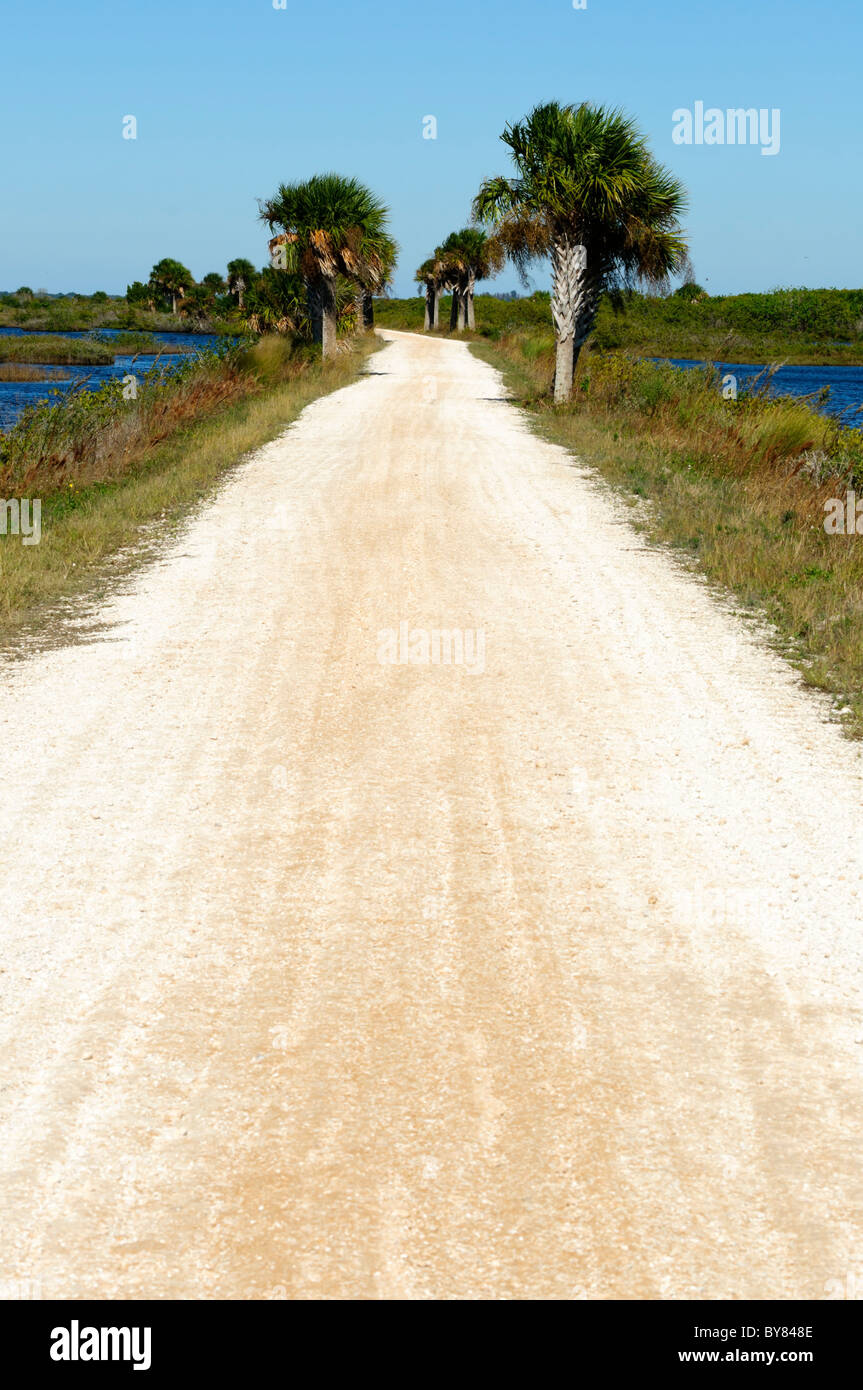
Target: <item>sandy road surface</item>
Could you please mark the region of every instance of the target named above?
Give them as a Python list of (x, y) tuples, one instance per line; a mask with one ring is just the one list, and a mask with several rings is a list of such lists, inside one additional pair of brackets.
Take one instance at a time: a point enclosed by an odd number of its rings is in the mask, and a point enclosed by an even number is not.
[[(503, 398), (499, 378), (460, 345), (389, 333), (367, 379), (319, 402), (239, 471), (159, 562), (109, 605), (107, 637), (4, 668), (0, 681), (2, 905), (0, 1283), (56, 1297), (822, 1297), (863, 1255), (863, 823), (859, 759), (774, 657), (755, 648), (702, 585), (640, 542), (616, 504), (565, 454), (535, 439)], [(381, 631), (483, 633), (484, 663), (382, 662)]]

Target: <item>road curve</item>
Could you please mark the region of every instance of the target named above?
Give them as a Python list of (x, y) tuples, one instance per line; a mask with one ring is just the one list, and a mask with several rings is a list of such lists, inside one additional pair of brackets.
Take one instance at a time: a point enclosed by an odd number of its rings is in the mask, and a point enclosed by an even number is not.
[(568, 454), (532, 436), (496, 376), (462, 344), (388, 332), (364, 379), (314, 404), (279, 438), (250, 457), (157, 560), (107, 603), (91, 636), (0, 670), (2, 921), (0, 992), (0, 1288), (55, 1298), (821, 1298), (841, 1291), (863, 1255), (863, 880), (860, 758), (795, 679), (698, 580), (638, 538), (623, 507)]

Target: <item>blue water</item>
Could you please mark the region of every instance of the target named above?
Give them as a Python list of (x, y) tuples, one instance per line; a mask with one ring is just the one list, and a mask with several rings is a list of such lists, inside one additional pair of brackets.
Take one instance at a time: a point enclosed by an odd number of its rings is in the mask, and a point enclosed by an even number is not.
[[(26, 407), (51, 398), (54, 392), (64, 392), (86, 379), (88, 390), (96, 390), (107, 381), (123, 377), (132, 370), (137, 377), (143, 376), (157, 360), (155, 355), (139, 354), (133, 365), (133, 355), (116, 355), (113, 364), (91, 365), (61, 365), (57, 368), (70, 378), (66, 381), (0, 382), (0, 430), (9, 429), (18, 419)], [(164, 356), (159, 359), (159, 365), (170, 369), (171, 364), (177, 364), (189, 355), (218, 341), (216, 335), (206, 334), (164, 332), (152, 335), (157, 341), (166, 343), (181, 342), (185, 351)], [(0, 327), (0, 334), (21, 334), (21, 329)], [(89, 335), (82, 332), (71, 332), (61, 335), (65, 337), (84, 337)], [(100, 330), (106, 336), (115, 336), (115, 330)]]
[[(823, 387), (829, 387), (831, 394), (827, 401), (816, 407), (824, 413), (841, 418), (847, 424), (863, 427), (863, 414), (856, 414), (863, 406), (863, 366), (827, 365), (784, 365), (773, 375), (770, 385), (770, 394), (797, 397), (807, 396), (817, 392)], [(716, 363), (722, 375), (732, 374), (736, 377), (739, 392), (765, 370), (764, 364)], [(674, 366), (688, 369), (703, 366), (703, 362), (687, 359), (658, 359), (653, 361), (669, 361)]]
[[(774, 374), (770, 387), (772, 394), (796, 397), (813, 395), (825, 386), (830, 388), (830, 398), (818, 408), (851, 424), (863, 425), (863, 414), (856, 414), (863, 406), (863, 366), (821, 365), (785, 365)], [(106, 381), (124, 376), (131, 369), (132, 357), (125, 355), (116, 357), (113, 364), (98, 366), (72, 365), (61, 369), (69, 374), (69, 382), (0, 382), (0, 429), (8, 429), (20, 416), (26, 406), (51, 397), (52, 392), (65, 390), (87, 377), (87, 389), (96, 389)], [(202, 333), (183, 333), (167, 331), (153, 334), (156, 341), (167, 344), (180, 343), (185, 351), (161, 358), (166, 365), (220, 341), (217, 335)], [(734, 374), (740, 391), (764, 371), (764, 364), (717, 363), (722, 374)], [(655, 359), (686, 369), (703, 366), (702, 362), (689, 359)], [(154, 363), (155, 357), (138, 355), (134, 372), (143, 374)], [(19, 335), (26, 331), (15, 327), (0, 327), (0, 335)], [(89, 335), (81, 330), (62, 335), (79, 338)], [(110, 337), (123, 330), (100, 330), (100, 335)]]

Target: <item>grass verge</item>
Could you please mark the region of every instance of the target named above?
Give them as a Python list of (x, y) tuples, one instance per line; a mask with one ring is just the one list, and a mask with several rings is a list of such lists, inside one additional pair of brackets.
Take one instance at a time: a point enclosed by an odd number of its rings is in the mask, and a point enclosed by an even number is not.
[(112, 582), (146, 560), (177, 528), (243, 456), (275, 437), (312, 401), (355, 380), (364, 357), (378, 345), (367, 340), (326, 363), (301, 357), (293, 363), (289, 378), (275, 382), (267, 369), (256, 378), (256, 390), (227, 403), (207, 402), (208, 413), (186, 423), (124, 464), (122, 471), (106, 469), (100, 480), (78, 483), (74, 475), (42, 496), (41, 543), (25, 546), (20, 535), (0, 535), (0, 648), (8, 654), (27, 654), (36, 648), (69, 639), (62, 620), (71, 599), (99, 602)]
[(502, 371), (510, 393), (544, 437), (569, 449), (635, 504), (644, 503), (633, 520), (653, 540), (668, 545), (737, 599), (742, 609), (771, 623), (777, 648), (797, 666), (807, 684), (832, 695), (847, 734), (863, 738), (863, 535), (826, 533), (827, 501), (863, 491), (863, 431), (842, 429), (803, 400), (771, 399), (760, 393), (724, 401), (714, 371), (687, 371), (636, 361), (620, 353), (589, 352), (578, 364), (574, 402), (557, 408), (546, 395), (553, 372), (551, 335), (513, 334), (495, 343), (473, 343), (473, 352)]

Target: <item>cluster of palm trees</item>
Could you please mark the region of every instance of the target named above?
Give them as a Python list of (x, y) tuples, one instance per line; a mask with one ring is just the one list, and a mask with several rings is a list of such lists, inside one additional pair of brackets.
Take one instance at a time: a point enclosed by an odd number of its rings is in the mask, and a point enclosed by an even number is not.
[(425, 290), (425, 330), (435, 330), (439, 328), (441, 296), (447, 291), (452, 291), (450, 330), (475, 329), (475, 286), (478, 281), (491, 277), (501, 269), (506, 258), (505, 250), (496, 237), (487, 235), (480, 227), (472, 226), (453, 232), (417, 270), (416, 280)]
[(260, 217), (274, 233), (269, 243), (272, 274), (286, 277), (279, 282), (290, 315), (320, 344), (325, 358), (336, 352), (339, 321), (351, 318), (358, 333), (374, 327), (373, 296), (384, 291), (394, 271), (399, 250), (388, 229), (389, 210), (371, 191), (355, 179), (328, 172), (299, 183), (281, 185), (274, 197), (260, 204)]
[(228, 262), (225, 275), (215, 271), (205, 274), (199, 283), (184, 264), (173, 258), (164, 258), (155, 264), (146, 283), (136, 281), (127, 287), (126, 298), (130, 304), (140, 304), (154, 311), (159, 305), (170, 305), (172, 313), (202, 324), (235, 308), (242, 310), (244, 306), (244, 292), (254, 284), (260, 274), (250, 260), (240, 258)]

